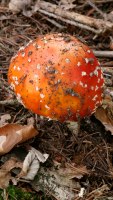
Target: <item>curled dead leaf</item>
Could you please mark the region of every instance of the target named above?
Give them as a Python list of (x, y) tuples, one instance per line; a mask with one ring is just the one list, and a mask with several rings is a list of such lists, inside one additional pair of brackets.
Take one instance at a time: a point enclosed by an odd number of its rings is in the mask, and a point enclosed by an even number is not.
[(0, 155), (2, 155), (9, 152), (14, 146), (20, 143), (25, 142), (25, 141), (34, 137), (38, 134), (37, 130), (32, 126), (34, 125), (25, 125), (23, 126), (19, 124), (6, 124), (5, 126), (1, 127), (0, 128)]
[(113, 117), (108, 110), (108, 108), (105, 108), (101, 107), (99, 108), (98, 108), (95, 114), (95, 116), (104, 126), (106, 130), (111, 132), (112, 136), (113, 134)]
[(11, 175), (10, 171), (14, 168), (22, 168), (22, 163), (17, 159), (13, 157), (12, 157), (8, 160), (1, 166), (0, 171), (0, 188), (3, 189), (7, 188), (9, 184), (10, 179), (11, 180), (13, 181), (13, 177)]
[(10, 114), (5, 114), (1, 116), (0, 119), (0, 127), (1, 127), (6, 124), (7, 124), (7, 121), (11, 119), (11, 118)]

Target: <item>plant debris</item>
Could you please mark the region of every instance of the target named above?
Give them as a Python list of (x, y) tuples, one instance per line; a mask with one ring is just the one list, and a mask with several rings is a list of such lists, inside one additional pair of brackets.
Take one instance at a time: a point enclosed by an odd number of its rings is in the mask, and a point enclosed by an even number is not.
[[(23, 186), (28, 190), (36, 190), (38, 195), (42, 191), (53, 200), (55, 199), (64, 200), (74, 199), (78, 200), (82, 199), (89, 200), (108, 200), (113, 198), (113, 60), (113, 46), (113, 22), (112, 18), (113, 6), (113, 0), (78, 1), (74, 0), (68, 1), (63, 0), (31, 1), (17, 1), (2, 0), (0, 7), (0, 88), (0, 126), (1, 148), (1, 154), (8, 153), (0, 157), (0, 187), (4, 189), (10, 184), (15, 184), (22, 189)], [(8, 84), (7, 75), (9, 65), (11, 57), (14, 56), (21, 46), (25, 45), (31, 40), (37, 39), (38, 35), (50, 33), (66, 33), (77, 36), (83, 42), (87, 44), (92, 49), (99, 60), (103, 73), (105, 81), (104, 96), (103, 105), (97, 110), (95, 114), (90, 117), (84, 119), (80, 122), (79, 126), (78, 135), (70, 131), (66, 123), (62, 123), (46, 119), (32, 113), (18, 103), (14, 94)], [(28, 188), (25, 183), (14, 178), (21, 172), (23, 162), (27, 155), (29, 150), (28, 146), (31, 146), (43, 154), (49, 154), (47, 161), (42, 163), (38, 173), (33, 180), (29, 182)], [(28, 134), (28, 141), (17, 145), (18, 142), (26, 141), (20, 137), (24, 132)], [(7, 132), (12, 145), (3, 145), (5, 141), (6, 137), (4, 137)], [(15, 154), (15, 158), (10, 167), (8, 163)], [(31, 131), (29, 127), (33, 130), (35, 137), (31, 139)], [(18, 162), (21, 162), (19, 169), (15, 169)], [(15, 133), (19, 131), (21, 133), (17, 138)], [(7, 166), (4, 169), (3, 165)]]

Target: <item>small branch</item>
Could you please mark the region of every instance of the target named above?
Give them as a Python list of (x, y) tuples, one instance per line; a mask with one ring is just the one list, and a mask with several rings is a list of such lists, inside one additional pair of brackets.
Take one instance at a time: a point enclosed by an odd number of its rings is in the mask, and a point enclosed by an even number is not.
[(13, 105), (18, 104), (20, 103), (16, 100), (10, 99), (12, 100), (6, 100), (0, 101), (0, 105), (6, 105), (4, 106), (9, 105)]
[(105, 21), (106, 19), (106, 14), (101, 11), (94, 3), (93, 1), (88, 0), (87, 3), (99, 13), (104, 19)]
[(91, 31), (97, 34), (100, 34), (102, 32), (99, 30), (97, 30), (93, 28), (88, 26), (74, 21), (67, 19), (65, 19), (60, 16), (58, 16), (52, 13), (50, 13), (44, 10), (41, 9), (37, 10), (41, 12), (41, 13), (46, 15), (60, 20), (68, 24), (70, 24), (78, 27), (81, 28)]
[(84, 29), (86, 29), (85, 25), (86, 26), (90, 28), (94, 28), (92, 30), (92, 32), (98, 31), (99, 33), (102, 32), (102, 33), (106, 31), (111, 30), (113, 29), (113, 23), (101, 19), (97, 19), (73, 12), (67, 11), (63, 9), (57, 5), (48, 2), (42, 1), (38, 1), (35, 5), (34, 11), (38, 11), (46, 15), (50, 15), (51, 13), (51, 17), (59, 19), (66, 22), (67, 23), (71, 22), (72, 23), (78, 23), (74, 26), (80, 26), (80, 24), (84, 25)]
[(113, 58), (113, 51), (99, 51), (95, 50), (93, 51), (95, 55), (95, 56), (100, 57), (102, 57)]

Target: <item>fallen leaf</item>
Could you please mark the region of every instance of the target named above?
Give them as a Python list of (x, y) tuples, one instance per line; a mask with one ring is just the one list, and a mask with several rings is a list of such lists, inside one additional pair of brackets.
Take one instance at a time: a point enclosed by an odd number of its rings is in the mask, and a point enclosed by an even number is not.
[(1, 116), (0, 119), (0, 127), (6, 124), (9, 119), (11, 119), (11, 118), (10, 114), (5, 114)]
[(105, 98), (104, 98), (102, 106), (98, 108), (97, 109), (94, 115), (95, 115), (95, 116), (104, 126), (106, 130), (111, 132), (112, 135), (113, 133), (113, 102), (111, 96), (111, 95), (112, 94), (108, 93), (106, 95), (105, 93)]
[(22, 169), (19, 175), (17, 176), (20, 178), (22, 178), (28, 180), (33, 180), (37, 173), (40, 167), (40, 162), (45, 163), (49, 156), (48, 154), (43, 154), (39, 151), (36, 149), (32, 147), (31, 148), (29, 152), (25, 158), (24, 160)]
[(5, 164), (2, 165), (0, 169), (0, 188), (3, 189), (7, 188), (9, 184), (9, 181), (12, 180), (12, 182), (14, 178), (12, 178), (10, 171), (14, 168), (22, 168), (22, 163), (17, 159), (13, 157), (11, 158), (7, 161), (6, 160)]
[(22, 11), (25, 7), (26, 6), (31, 4), (31, 0), (23, 0), (25, 1), (21, 0), (10, 0), (9, 4), (9, 8), (12, 12), (16, 13)]
[(23, 125), (25, 126), (18, 124), (6, 124), (5, 126), (1, 127), (0, 128), (0, 155), (4, 154), (8, 152), (16, 145), (34, 137), (38, 134), (37, 130), (32, 126), (34, 125)]
[(71, 164), (65, 164), (68, 165), (64, 168), (60, 168), (58, 171), (58, 174), (66, 179), (71, 179), (76, 178), (80, 179), (84, 176), (82, 175), (88, 174), (88, 170), (87, 170), (86, 166), (78, 166), (76, 167)]

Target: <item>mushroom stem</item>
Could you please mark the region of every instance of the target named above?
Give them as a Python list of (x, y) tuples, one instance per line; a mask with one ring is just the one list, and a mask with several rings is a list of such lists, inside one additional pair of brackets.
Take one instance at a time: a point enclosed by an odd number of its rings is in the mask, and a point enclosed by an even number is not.
[(80, 128), (80, 120), (76, 121), (77, 122), (73, 121), (69, 121), (65, 122), (67, 123), (67, 126), (72, 133), (76, 136), (78, 136), (78, 135)]

